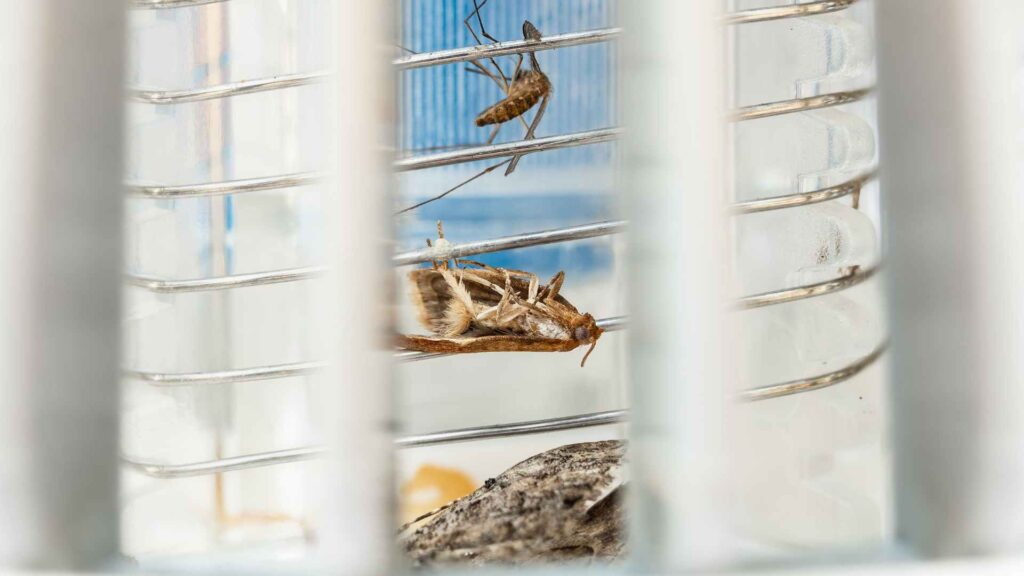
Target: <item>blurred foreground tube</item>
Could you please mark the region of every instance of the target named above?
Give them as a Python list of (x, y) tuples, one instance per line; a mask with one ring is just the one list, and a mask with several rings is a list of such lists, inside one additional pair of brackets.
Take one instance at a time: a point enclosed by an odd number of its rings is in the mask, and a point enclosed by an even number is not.
[(952, 0), (877, 2), (882, 179), (887, 203), (888, 259), (891, 299), (895, 459), (898, 534), (917, 551), (930, 555), (1012, 552), (1024, 548), (1024, 283), (1024, 184), (1022, 180), (1021, 33), (1024, 5), (1012, 0), (964, 3)]
[(722, 414), (730, 388), (723, 360), (728, 331), (726, 313), (728, 265), (724, 150), (724, 34), (715, 2), (657, 1), (621, 3), (624, 31), (622, 59), (625, 180), (622, 185), (630, 222), (629, 243), (630, 375), (634, 398), (630, 460), (635, 509), (629, 540), (633, 555), (645, 569), (671, 571), (717, 567), (733, 562), (724, 523), (726, 466)]
[(336, 181), (330, 194), (325, 195), (325, 227), (328, 233), (331, 289), (329, 299), (332, 310), (328, 337), (333, 353), (325, 385), (328, 402), (322, 408), (332, 454), (326, 492), (331, 501), (327, 507), (321, 548), (331, 566), (347, 574), (388, 574), (395, 531), (392, 504), (390, 370), (393, 352), (389, 335), (391, 234), (390, 221), (391, 204), (394, 119), (394, 69), (390, 61), (394, 39), (394, 15), (391, 3), (374, 0), (352, 0), (337, 4), (334, 15), (336, 40)]
[(35, 1), (0, 1), (1, 72), (6, 82), (0, 93), (0, 302), (0, 552), (0, 568), (89, 568), (111, 559), (117, 550), (117, 412), (122, 189), (120, 184), (124, 5), (120, 2)]

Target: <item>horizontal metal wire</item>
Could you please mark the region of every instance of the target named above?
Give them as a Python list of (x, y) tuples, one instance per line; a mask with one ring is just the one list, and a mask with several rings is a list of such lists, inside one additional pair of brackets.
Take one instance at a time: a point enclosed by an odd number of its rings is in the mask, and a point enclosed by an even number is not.
[[(123, 370), (123, 377), (137, 379), (159, 387), (171, 387), (201, 385), (217, 385), (243, 382), (296, 377), (315, 373), (327, 367), (325, 362), (298, 362), (219, 371), (180, 373), (168, 373), (133, 370)], [(614, 331), (624, 329), (626, 324), (626, 316), (617, 316), (597, 320), (597, 325), (607, 331)], [(442, 356), (445, 354), (424, 353), (409, 351), (397, 351), (394, 356), (397, 361), (404, 362), (413, 361)]]
[[(394, 440), (397, 448), (420, 447), (441, 444), (535, 434), (627, 422), (628, 410), (607, 411), (540, 420), (465, 428), (403, 437)], [(164, 464), (148, 462), (122, 457), (123, 462), (142, 473), (152, 477), (166, 479), (215, 474), (266, 466), (311, 460), (326, 455), (327, 449), (321, 446), (311, 446), (184, 464)], [(824, 388), (850, 379), (878, 360), (887, 347), (884, 343), (867, 355), (838, 370), (808, 378), (746, 390), (739, 395), (740, 401), (760, 401)]]
[[(622, 34), (619, 28), (601, 29), (548, 36), (539, 40), (518, 40), (493, 44), (477, 45), (439, 51), (416, 54), (395, 59), (393, 63), (398, 70), (405, 70), (480, 59), (490, 57), (547, 50), (610, 41)], [(317, 71), (241, 81), (190, 89), (166, 90), (135, 88), (129, 92), (130, 98), (139, 102), (164, 105), (207, 100), (308, 85), (322, 82), (331, 77), (331, 71)]]
[[(159, 385), (168, 386), (206, 384), (216, 384), (289, 377), (305, 374), (322, 367), (323, 363), (313, 362), (270, 366), (215, 372), (203, 372), (179, 374), (155, 373), (136, 371), (126, 371), (126, 376), (137, 378)], [(839, 278), (802, 286), (757, 294), (741, 298), (735, 304), (738, 309), (750, 309), (779, 304), (830, 294), (855, 286), (871, 278), (878, 270), (878, 266), (865, 268), (855, 267), (847, 274)], [(423, 360), (439, 357), (443, 354), (408, 351), (396, 352), (396, 359), (403, 362)], [(627, 321), (627, 317), (619, 316), (598, 320), (599, 326), (611, 330), (622, 329)]]
[[(619, 220), (518, 235), (454, 245), (440, 252), (437, 247), (400, 253), (393, 258), (393, 264), (399, 266), (444, 259), (459, 258), (517, 248), (596, 237), (623, 231), (626, 225), (625, 221)], [(321, 276), (325, 273), (325, 268), (320, 266), (307, 267), (200, 279), (172, 280), (134, 275), (126, 276), (129, 284), (160, 293), (177, 293), (238, 288), (304, 280)], [(857, 192), (865, 182), (875, 175), (871, 172), (838, 185), (804, 193), (746, 201), (734, 204), (731, 210), (741, 214), (788, 208), (821, 202), (838, 198)], [(197, 188), (216, 185), (196, 185)], [(190, 188), (184, 185), (175, 189)]]
[(820, 0), (809, 2), (737, 11), (726, 16), (723, 21), (728, 24), (743, 24), (781, 19), (811, 16), (843, 10), (854, 4), (858, 0)]
[[(396, 438), (393, 444), (399, 448), (419, 447), (456, 442), (535, 434), (613, 424), (624, 421), (626, 410), (609, 411), (540, 420), (450, 430)], [(124, 463), (149, 476), (167, 479), (215, 474), (272, 465), (312, 460), (326, 455), (328, 448), (321, 446), (310, 446), (299, 448), (267, 452), (186, 464), (164, 464), (152, 463), (121, 457)]]
[(163, 9), (178, 8), (218, 3), (228, 1), (226, 0), (131, 0), (130, 7), (137, 9)]
[(241, 382), (295, 377), (307, 375), (321, 370), (326, 366), (326, 362), (298, 362), (291, 363), (230, 370), (186, 373), (163, 373), (129, 370), (122, 372), (125, 377), (141, 380), (155, 386), (166, 387), (225, 384)]
[(396, 266), (400, 266), (459, 258), (520, 248), (592, 238), (619, 233), (625, 230), (626, 224), (624, 220), (601, 222), (537, 232), (527, 233), (486, 240), (456, 244), (451, 244), (444, 248), (436, 247), (404, 252), (394, 256), (392, 263)]
[(183, 478), (223, 473), (261, 467), (312, 460), (324, 456), (328, 450), (320, 445), (299, 448), (266, 452), (185, 464), (162, 464), (136, 460), (123, 455), (121, 459), (123, 463), (148, 476), (163, 479)]
[(182, 293), (240, 288), (306, 280), (321, 277), (326, 272), (326, 268), (322, 266), (312, 266), (299, 268), (196, 279), (172, 280), (136, 275), (126, 275), (126, 283), (157, 293)]
[(175, 90), (157, 90), (136, 88), (130, 91), (129, 95), (132, 100), (149, 104), (175, 104), (208, 100), (309, 85), (322, 82), (331, 76), (330, 72), (319, 71), (314, 72), (291, 74), (258, 79), (240, 81), (199, 88)]
[(613, 410), (603, 412), (591, 413), (532, 421), (467, 428), (417, 435), (408, 436), (396, 439), (395, 444), (397, 448), (421, 447), (463, 441), (468, 441), (527, 435), (613, 424), (625, 421), (627, 410)]
[(814, 110), (841, 105), (857, 101), (871, 93), (871, 88), (832, 93), (803, 98), (798, 98), (743, 107), (736, 110), (730, 114), (730, 121), (745, 121), (786, 114)]
[(451, 151), (400, 159), (394, 163), (395, 170), (400, 172), (438, 167), (489, 159), (578, 146), (602, 143), (616, 140), (622, 132), (620, 128), (605, 128), (601, 129), (498, 144), (466, 148)]
[[(454, 245), (440, 252), (437, 248), (411, 251), (398, 254), (393, 257), (393, 265), (400, 266), (430, 261), (434, 259), (450, 259), (514, 249), (597, 237), (621, 232), (625, 227), (625, 222), (620, 220), (593, 223), (584, 225), (516, 235), (487, 240)], [(158, 293), (180, 293), (200, 291), (229, 289), (304, 280), (322, 276), (327, 271), (324, 266), (307, 267), (200, 279), (171, 280), (135, 275), (127, 275), (127, 283)]]
[(760, 387), (744, 391), (740, 395), (741, 400), (748, 401), (758, 401), (801, 393), (816, 390), (837, 384), (853, 377), (874, 363), (886, 351), (888, 343), (883, 342), (869, 354), (838, 370), (809, 378), (795, 380), (788, 382)]
[[(451, 165), (501, 157), (506, 157), (550, 150), (609, 142), (617, 139), (621, 132), (617, 127), (491, 145), (472, 147), (436, 154), (422, 155), (397, 160), (393, 165), (395, 170), (401, 172)], [(327, 174), (323, 172), (304, 172), (264, 177), (183, 185), (150, 185), (138, 183), (127, 183), (126, 188), (131, 195), (149, 198), (176, 198), (213, 196), (303, 186), (314, 184), (326, 178)]]
[(733, 204), (732, 211), (736, 214), (748, 214), (774, 210), (790, 208), (818, 203), (836, 199), (859, 192), (864, 184), (875, 176), (875, 172), (871, 171), (834, 186), (824, 188), (807, 192), (750, 200)]
[[(483, 44), (408, 55), (392, 60), (396, 69), (405, 70), (477, 60), (485, 58), (527, 53), (617, 40), (622, 34), (622, 28), (599, 29), (546, 36), (538, 40), (517, 40), (488, 44)], [(327, 70), (240, 81), (201, 88), (173, 90), (133, 89), (130, 94), (133, 100), (152, 104), (173, 104), (219, 98), (306, 85), (323, 81), (331, 75)], [(846, 9), (857, 0), (823, 0), (799, 4), (739, 11), (724, 17), (727, 24), (739, 24), (822, 14)], [(221, 2), (226, 0), (132, 0), (132, 7), (153, 9), (186, 7)]]
[[(621, 128), (614, 127), (498, 144), (472, 147), (432, 154), (419, 155), (396, 160), (392, 166), (399, 172), (417, 170), (545, 151), (614, 141), (623, 133)], [(317, 182), (326, 177), (324, 172), (304, 172), (256, 178), (171, 186), (130, 183), (126, 185), (131, 194), (151, 198), (177, 198), (222, 195), (309, 185)], [(757, 105), (741, 108), (730, 114), (732, 121), (742, 121), (839, 105), (858, 100), (868, 94), (871, 90), (858, 90)], [(770, 200), (755, 201), (770, 207), (742, 211), (756, 211), (772, 209)], [(779, 199), (779, 207), (790, 207)]]
[(312, 185), (324, 180), (329, 174), (322, 172), (305, 172), (272, 176), (193, 184), (164, 186), (148, 185), (132, 183), (126, 185), (129, 195), (157, 199), (166, 199), (215, 196), (240, 193), (279, 189)]
[(544, 36), (539, 40), (518, 40), (488, 44), (481, 44), (437, 51), (413, 54), (395, 59), (394, 64), (397, 69), (406, 70), (453, 63), (479, 60), (484, 58), (518, 54), (611, 41), (617, 39), (622, 33), (621, 28), (607, 28), (586, 31)]
[(740, 298), (736, 306), (741, 309), (750, 309), (779, 304), (820, 296), (840, 291), (857, 285), (871, 278), (878, 271), (878, 266), (867, 268), (855, 267), (848, 273), (838, 278), (812, 284), (757, 294)]

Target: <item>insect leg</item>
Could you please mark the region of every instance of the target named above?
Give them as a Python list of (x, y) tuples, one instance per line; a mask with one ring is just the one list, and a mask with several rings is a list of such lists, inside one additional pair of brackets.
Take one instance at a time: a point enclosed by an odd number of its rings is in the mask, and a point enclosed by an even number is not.
[(481, 31), (481, 35), (490, 40), (494, 43), (498, 43), (499, 41), (487, 32), (484, 26), (480, 12), (482, 8), (489, 0), (483, 0), (478, 4), (476, 0), (473, 0), (474, 6), (474, 10), (464, 22), (468, 23), (469, 20), (476, 16)]
[(504, 289), (505, 293), (497, 305), (495, 315), (500, 319), (506, 307), (513, 292), (511, 284), (511, 278), (506, 270), (505, 272), (505, 284)]
[(526, 271), (513, 269), (500, 268), (496, 268), (475, 260), (462, 259), (461, 261), (466, 264), (473, 265), (483, 269), (495, 272), (508, 273), (513, 277), (524, 279), (531, 283), (536, 283), (540, 281), (534, 273)]
[(558, 294), (564, 280), (564, 271), (559, 271), (552, 279), (545, 288), (541, 296), (542, 300), (554, 299)]
[(485, 145), (491, 145), (496, 137), (502, 125), (503, 124), (496, 124), (491, 133)]
[(484, 175), (493, 171), (511, 162), (511, 159), (509, 159), (493, 165), (487, 168), (440, 194), (406, 208), (400, 210), (395, 213), (397, 215), (413, 210), (422, 206), (440, 199), (469, 183)]
[[(477, 0), (473, 0), (474, 6), (474, 11), (463, 21), (465, 26), (478, 44), (483, 44), (470, 23), (470, 21), (475, 15), (481, 30), (481, 34), (493, 43), (498, 43), (498, 40), (486, 32), (480, 13), (482, 6), (486, 4), (487, 0), (483, 0), (480, 4)], [(487, 59), (494, 67), (497, 71), (500, 77), (500, 81), (488, 72), (483, 65), (479, 65), (476, 61), (470, 61), (498, 83), (506, 94), (509, 92), (510, 85), (500, 66), (492, 56)]]
[[(528, 129), (524, 138), (524, 140), (528, 140), (533, 139), (535, 130), (546, 109), (549, 100), (549, 96), (544, 96), (531, 124)], [(521, 155), (517, 155), (512, 158), (508, 167), (505, 172), (505, 176), (507, 176), (513, 172), (522, 156)]]
[[(493, 73), (485, 73), (481, 71), (476, 67), (467, 66), (463, 69), (470, 73), (481, 75), (485, 75), (493, 78)], [(511, 83), (511, 78), (507, 77), (503, 77), (503, 80), (507, 83)]]
[(517, 54), (518, 58), (514, 71), (511, 78), (514, 80), (519, 74), (523, 61), (523, 55), (521, 54)]

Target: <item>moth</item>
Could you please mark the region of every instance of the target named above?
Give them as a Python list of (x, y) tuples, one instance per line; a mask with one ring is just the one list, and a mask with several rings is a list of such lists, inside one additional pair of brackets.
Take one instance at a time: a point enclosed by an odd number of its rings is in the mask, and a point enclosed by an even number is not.
[(400, 546), (415, 567), (458, 564), (477, 566), (492, 564), (521, 564), (556, 561), (611, 561), (621, 557), (624, 547), (623, 518), (625, 442), (620, 441), (600, 441), (566, 445), (535, 455), (487, 481), (474, 492), (422, 517), (425, 523), (407, 525), (399, 532)]
[[(566, 352), (584, 345), (590, 346), (581, 362), (583, 366), (603, 332), (589, 313), (582, 314), (560, 294), (565, 272), (559, 271), (547, 285), (540, 285), (536, 275), (528, 272), (491, 267), (478, 262), (454, 259), (454, 267), (446, 260), (434, 261), (432, 268), (416, 269), (409, 274), (412, 301), (417, 308), (419, 322), (434, 335), (399, 335), (397, 345), (405, 349), (425, 352), (456, 353), (527, 351)], [(447, 246), (442, 226), (438, 221), (438, 249)]]

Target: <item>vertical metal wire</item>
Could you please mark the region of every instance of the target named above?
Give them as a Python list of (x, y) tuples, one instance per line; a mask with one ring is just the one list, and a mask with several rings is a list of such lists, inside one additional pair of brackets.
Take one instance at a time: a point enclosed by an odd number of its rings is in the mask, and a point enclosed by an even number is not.
[(725, 476), (721, 430), (728, 388), (723, 356), (727, 329), (724, 306), (728, 262), (724, 154), (724, 36), (714, 2), (657, 1), (623, 3), (621, 7), (624, 29), (620, 77), (623, 81), (624, 157), (627, 178), (622, 187), (631, 224), (628, 256), (631, 299), (630, 364), (634, 403), (631, 484), (636, 487), (631, 539), (637, 561), (651, 570), (675, 571), (717, 567), (729, 562), (724, 540), (722, 487)]
[(51, 0), (28, 3), (2, 1), (0, 68), (9, 84), (0, 94), (0, 198), (0, 319), (0, 488), (0, 567), (11, 569), (88, 569), (113, 559), (118, 545), (117, 458), (119, 322), (122, 191), (121, 184), (124, 5), (120, 3), (84, 3)]
[(1024, 264), (1019, 251), (1024, 242), (1020, 131), (1024, 121), (1022, 110), (1020, 22), (1024, 21), (1024, 5), (1011, 0), (965, 3), (953, 0), (877, 2), (879, 49), (882, 177), (885, 188), (890, 279), (897, 522), (898, 534), (918, 551), (934, 555), (1019, 552), (1024, 543), (1024, 337)]

